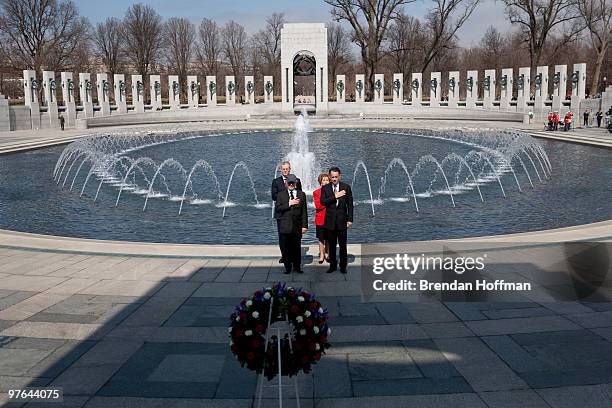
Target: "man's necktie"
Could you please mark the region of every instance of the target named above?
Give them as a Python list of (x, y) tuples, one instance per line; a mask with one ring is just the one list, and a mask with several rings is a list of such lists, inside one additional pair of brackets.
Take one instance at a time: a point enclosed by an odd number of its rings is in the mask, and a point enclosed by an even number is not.
[[(336, 185), (334, 185), (333, 190), (334, 190), (334, 194), (336, 194), (338, 191), (338, 186)], [(339, 203), (339, 201), (337, 198), (336, 200), (336, 204), (338, 207)]]
[(293, 200), (294, 198), (294, 192), (292, 189), (290, 192), (291, 199)]

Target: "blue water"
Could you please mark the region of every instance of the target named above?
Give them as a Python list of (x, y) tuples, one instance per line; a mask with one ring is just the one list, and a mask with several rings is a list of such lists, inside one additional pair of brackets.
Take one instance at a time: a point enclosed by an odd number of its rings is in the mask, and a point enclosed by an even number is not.
[[(234, 163), (244, 161), (252, 175), (258, 200), (261, 205), (257, 206), (249, 181), (242, 169), (237, 169), (228, 198), (234, 205), (227, 208), (225, 219), (210, 179), (199, 171), (193, 180), (193, 190), (198, 199), (211, 200), (211, 204), (191, 205), (192, 192), (178, 216), (179, 202), (151, 197), (143, 213), (144, 196), (123, 191), (119, 203), (115, 208), (118, 187), (103, 183), (97, 202), (93, 200), (99, 181), (93, 177), (88, 181), (83, 197), (78, 197), (89, 167), (85, 165), (76, 179), (73, 191), (69, 190), (77, 165), (73, 168), (63, 188), (52, 180), (53, 169), (65, 145), (0, 157), (0, 228), (35, 233), (86, 238), (155, 242), (218, 244), (276, 244), (277, 239), (275, 222), (271, 219), (270, 186), (276, 166), (291, 149), (292, 132), (270, 131), (264, 132), (210, 136), (153, 146), (127, 153), (132, 158), (147, 156), (159, 163), (168, 158), (177, 159), (188, 172), (197, 160), (205, 159), (213, 166), (224, 195)], [(414, 199), (407, 192), (407, 178), (398, 166), (391, 172), (382, 203), (376, 203), (373, 217), (365, 175), (360, 168), (353, 187), (356, 204), (354, 226), (349, 235), (350, 242), (417, 240), (468, 237), (549, 229), (612, 219), (612, 150), (559, 142), (538, 140), (552, 163), (552, 176), (540, 182), (531, 164), (527, 165), (534, 185), (532, 189), (523, 169), (515, 163), (514, 167), (523, 191), (519, 192), (511, 173), (506, 173), (501, 180), (506, 193), (505, 199), (496, 181), (481, 186), (484, 203), (475, 189), (453, 196), (457, 207), (453, 208), (449, 194), (435, 194), (429, 198), (418, 198), (419, 213), (415, 211)], [(421, 156), (431, 154), (440, 161), (449, 153), (466, 154), (471, 147), (440, 140), (352, 130), (348, 131), (316, 131), (310, 134), (310, 150), (314, 153), (321, 168), (337, 165), (343, 170), (343, 180), (351, 184), (357, 160), (363, 160), (369, 170), (374, 198), (378, 196), (381, 179), (388, 164), (393, 158), (400, 157), (412, 171)], [(431, 182), (437, 169), (427, 164), (414, 179), (416, 192), (441, 191), (447, 188), (440, 174)], [(178, 171), (169, 168), (162, 174), (172, 195), (181, 196), (185, 182)], [(465, 171), (455, 180), (455, 170), (445, 167), (450, 184), (465, 182)], [(314, 243), (314, 209), (310, 208), (311, 229), (304, 239)], [(164, 192), (165, 188), (157, 181), (153, 190)], [(144, 187), (142, 175), (133, 180)]]

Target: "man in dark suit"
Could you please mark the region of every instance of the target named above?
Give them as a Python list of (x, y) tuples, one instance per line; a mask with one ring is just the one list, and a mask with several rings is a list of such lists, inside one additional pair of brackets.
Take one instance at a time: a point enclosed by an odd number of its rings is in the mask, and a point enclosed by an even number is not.
[(287, 189), (281, 191), (277, 194), (277, 198), (275, 204), (275, 217), (277, 221), (279, 237), (279, 244), (285, 269), (285, 274), (289, 274), (292, 270), (298, 273), (304, 273), (301, 269), (301, 243), (302, 235), (308, 231), (308, 219), (305, 193), (296, 189), (298, 180), (292, 173), (286, 176), (287, 185)]
[[(291, 170), (291, 166), (289, 161), (283, 161), (281, 164), (281, 175), (273, 180), (271, 188), (271, 193), (272, 199), (275, 203), (279, 192), (287, 189), (287, 185), (286, 178), (290, 174)], [(302, 189), (301, 183), (299, 178), (297, 178), (296, 189), (297, 190), (301, 191)], [(284, 263), (283, 258), (279, 259), (279, 263)], [(279, 232), (279, 246), (281, 238)]]
[(328, 232), (329, 246), (329, 258), (330, 266), (326, 273), (331, 273), (337, 270), (336, 249), (337, 243), (340, 248), (340, 269), (341, 273), (347, 273), (347, 229), (352, 227), (353, 219), (353, 199), (351, 189), (349, 185), (340, 181), (341, 177), (341, 173), (339, 167), (332, 167), (329, 172), (331, 183), (322, 187), (320, 203), (326, 207), (325, 228)]

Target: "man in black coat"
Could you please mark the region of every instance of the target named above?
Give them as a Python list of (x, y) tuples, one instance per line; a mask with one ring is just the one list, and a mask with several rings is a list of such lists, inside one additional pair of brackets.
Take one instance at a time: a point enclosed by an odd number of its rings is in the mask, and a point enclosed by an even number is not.
[[(283, 161), (281, 164), (281, 175), (273, 180), (271, 188), (271, 193), (272, 201), (276, 202), (277, 198), (279, 192), (287, 189), (287, 184), (286, 179), (291, 171), (291, 166), (289, 161)], [(302, 189), (301, 183), (299, 178), (297, 178), (296, 189), (297, 190), (301, 191)], [(279, 258), (279, 263), (284, 263), (282, 256), (280, 260)], [(281, 238), (279, 232), (279, 246)]]
[(321, 204), (326, 207), (325, 228), (328, 232), (329, 246), (329, 258), (330, 266), (326, 273), (331, 273), (337, 270), (336, 249), (337, 243), (340, 248), (340, 260), (339, 264), (341, 273), (347, 273), (347, 229), (352, 227), (353, 219), (353, 199), (351, 189), (349, 185), (340, 181), (341, 177), (341, 173), (339, 167), (332, 167), (329, 172), (331, 183), (323, 186), (321, 194)]
[(292, 173), (286, 176), (287, 185), (287, 189), (281, 191), (277, 194), (277, 198), (275, 204), (275, 216), (277, 222), (279, 237), (279, 244), (285, 269), (285, 274), (289, 274), (292, 270), (298, 273), (304, 273), (301, 269), (301, 239), (303, 234), (307, 232), (308, 228), (308, 219), (305, 193), (296, 189), (298, 180)]

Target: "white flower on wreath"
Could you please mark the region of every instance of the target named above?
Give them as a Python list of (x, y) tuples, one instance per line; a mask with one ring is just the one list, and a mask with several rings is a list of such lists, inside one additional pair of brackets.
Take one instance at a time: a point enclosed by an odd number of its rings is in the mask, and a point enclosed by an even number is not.
[(306, 335), (306, 331), (305, 329), (301, 329), (299, 333), (301, 334), (299, 335)]
[(332, 330), (330, 329), (332, 328), (328, 328), (327, 333), (328, 336), (331, 335)]
[(247, 308), (248, 307), (252, 306), (253, 302), (250, 300), (249, 299), (246, 303)]
[(304, 297), (302, 296), (298, 296), (298, 301), (303, 302), (304, 301)]
[(252, 314), (252, 317), (256, 319), (259, 317), (259, 313), (258, 311), (254, 311)]
[(297, 316), (296, 319), (297, 322), (299, 323), (303, 322), (303, 317), (301, 316)]
[(240, 321), (240, 317), (237, 315), (235, 319), (236, 322)]
[(320, 350), (320, 345), (318, 342), (315, 347), (317, 349), (315, 350)]
[(318, 311), (321, 315), (324, 311), (322, 307), (321, 306), (318, 310)]
[(229, 327), (228, 328), (228, 333), (231, 333), (233, 328), (231, 326)]
[(246, 330), (245, 333), (246, 336), (251, 336), (253, 332), (251, 331), (253, 330)]
[(268, 292), (267, 292), (263, 295), (264, 299), (269, 300), (271, 297), (270, 293)]
[(311, 312), (307, 310), (308, 311), (305, 311), (304, 315), (305, 317), (309, 317), (311, 316)]
[(315, 326), (313, 328), (313, 332), (316, 334), (318, 334), (320, 330), (319, 327)]

